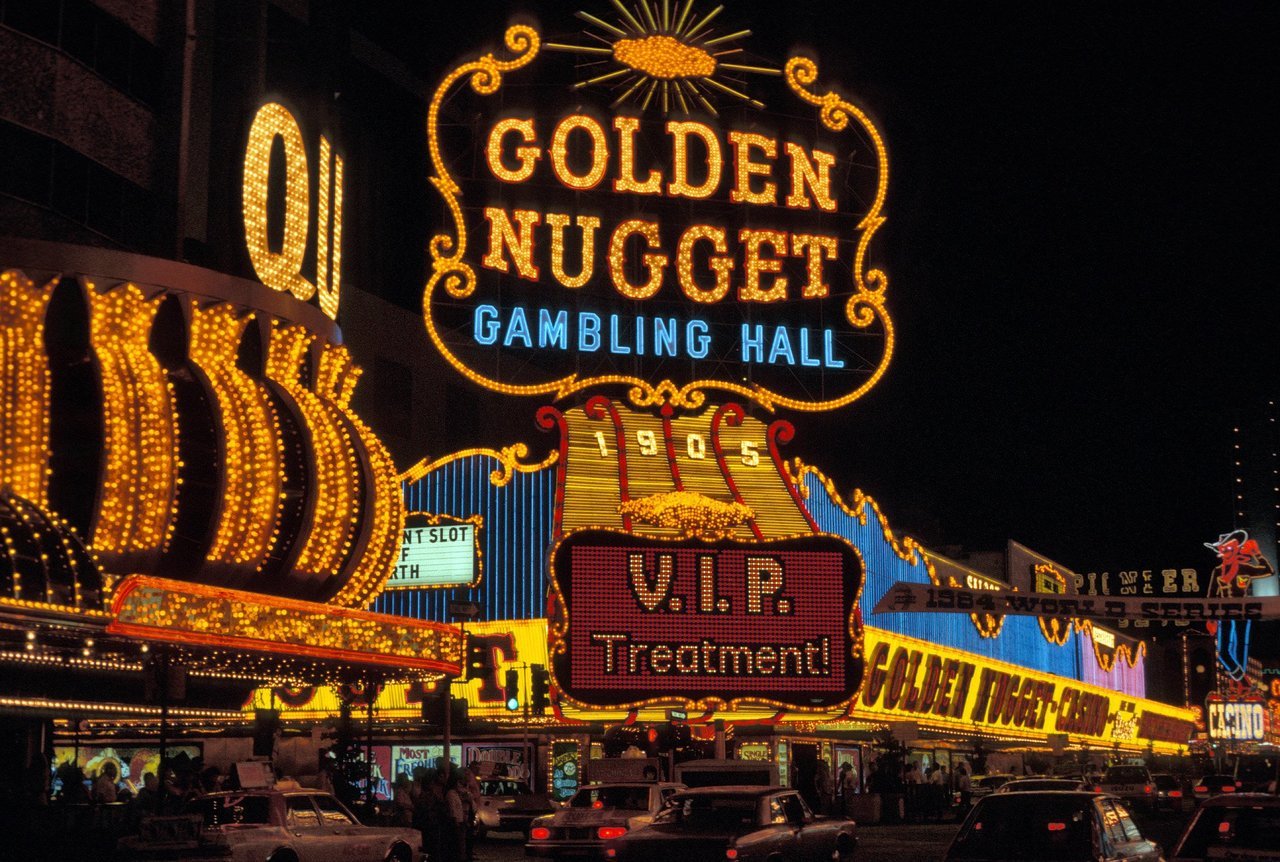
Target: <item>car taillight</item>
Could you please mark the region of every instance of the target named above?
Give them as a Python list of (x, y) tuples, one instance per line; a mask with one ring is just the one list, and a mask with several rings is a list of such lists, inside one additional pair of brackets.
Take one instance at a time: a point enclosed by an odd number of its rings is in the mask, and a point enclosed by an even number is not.
[(1224, 785), (1222, 788), (1222, 792), (1227, 793), (1232, 793), (1236, 791), (1236, 785)]
[(531, 829), (530, 836), (532, 840), (545, 840), (549, 839), (551, 834), (550, 829), (543, 827), (535, 827)]
[(725, 853), (725, 857), (728, 859), (733, 860), (738, 858), (738, 852), (736, 848), (731, 847), (726, 849)]
[(1153, 785), (1144, 785), (1144, 794), (1151, 794), (1153, 791)]
[(1183, 794), (1181, 790), (1172, 790), (1167, 794), (1171, 798), (1181, 798)]
[(596, 831), (597, 837), (602, 840), (606, 840), (616, 838), (624, 835), (627, 831), (626, 827), (622, 826), (601, 826)]
[(1204, 785), (1199, 785), (1194, 788), (1194, 791), (1198, 793), (1208, 793), (1208, 787)]
[(1066, 824), (1063, 822), (1051, 822), (1047, 824), (1048, 831), (1053, 832), (1066, 831)]
[(602, 800), (595, 800), (592, 804), (592, 808), (598, 810), (603, 809), (604, 805)]
[(1102, 789), (1101, 785), (1095, 785), (1093, 789), (1094, 792), (1101, 793)]
[(605, 850), (606, 857), (611, 858), (616, 858), (617, 852), (615, 848), (610, 847)]

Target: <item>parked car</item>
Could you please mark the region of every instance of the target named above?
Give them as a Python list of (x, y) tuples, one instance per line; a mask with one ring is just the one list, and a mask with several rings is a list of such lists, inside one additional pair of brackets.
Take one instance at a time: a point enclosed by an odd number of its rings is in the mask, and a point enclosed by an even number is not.
[(1269, 794), (1242, 793), (1210, 797), (1198, 808), (1176, 844), (1169, 862), (1201, 862), (1205, 860), (1280, 860), (1280, 798)]
[(479, 780), (481, 798), (476, 809), (474, 829), (477, 835), (482, 837), (489, 831), (517, 831), (527, 835), (532, 822), (537, 818), (556, 811), (556, 807), (547, 793), (533, 793), (525, 781), (504, 777)]
[(995, 793), (1003, 793), (1056, 790), (1061, 791), (1091, 791), (1090, 787), (1081, 780), (1066, 778), (1033, 777), (1011, 780), (996, 788)]
[(1209, 774), (1201, 777), (1193, 786), (1194, 799), (1199, 803), (1219, 795), (1239, 792), (1240, 784), (1234, 776), (1222, 774)]
[(746, 785), (775, 786), (779, 784), (778, 764), (768, 761), (721, 759), (696, 759), (675, 765), (674, 781), (690, 788), (710, 786), (741, 786)]
[(526, 855), (547, 858), (567, 857), (603, 858), (605, 841), (648, 825), (669, 799), (684, 787), (676, 783), (635, 782), (619, 782), (590, 785), (579, 788), (564, 807), (552, 814), (540, 817), (533, 821), (525, 847)]
[(980, 799), (989, 795), (1006, 783), (1015, 779), (1013, 774), (990, 774), (976, 775), (971, 778), (971, 787), (970, 792), (971, 802), (975, 803)]
[(395, 827), (386, 828), (363, 826), (335, 797), (315, 791), (287, 792), (258, 790), (215, 793), (189, 802), (186, 815), (145, 818), (139, 834), (120, 841), (121, 858), (132, 860), (161, 859), (220, 859), (235, 862), (327, 862), (338, 858), (355, 862), (421, 862), (421, 835), (417, 830)]
[(1149, 811), (1154, 810), (1156, 803), (1156, 792), (1155, 783), (1149, 771), (1145, 766), (1131, 765), (1115, 765), (1107, 768), (1098, 784), (1094, 786), (1095, 791), (1120, 797), (1133, 805), (1140, 806)]
[(946, 862), (1007, 862), (1012, 859), (1040, 862), (1097, 862), (1100, 858), (1113, 862), (1161, 862), (1161, 847), (1143, 837), (1121, 799), (1092, 792), (1039, 791), (992, 794), (975, 805), (953, 840), (945, 856)]
[(781, 787), (723, 786), (690, 789), (676, 793), (648, 827), (626, 833), (606, 843), (605, 858), (622, 862), (726, 862), (763, 862), (774, 859), (792, 859), (804, 862), (851, 861), (857, 842), (856, 827), (852, 820), (836, 817), (815, 817), (797, 791)]
[(1183, 810), (1186, 794), (1181, 780), (1171, 774), (1153, 774), (1152, 778), (1156, 789), (1156, 806), (1158, 810), (1178, 812)]

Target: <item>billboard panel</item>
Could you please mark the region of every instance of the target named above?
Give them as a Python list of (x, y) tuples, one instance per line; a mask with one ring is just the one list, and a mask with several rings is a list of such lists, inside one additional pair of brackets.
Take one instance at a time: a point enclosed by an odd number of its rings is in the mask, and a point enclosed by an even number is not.
[(823, 535), (758, 542), (655, 539), (602, 530), (585, 530), (570, 535), (555, 548), (552, 567), (558, 617), (552, 627), (552, 665), (560, 692), (578, 704), (601, 707), (624, 707), (660, 701), (695, 704), (760, 703), (799, 709), (824, 709), (850, 700), (862, 678), (861, 637), (854, 611), (863, 580), (862, 559), (853, 547), (837, 537)]

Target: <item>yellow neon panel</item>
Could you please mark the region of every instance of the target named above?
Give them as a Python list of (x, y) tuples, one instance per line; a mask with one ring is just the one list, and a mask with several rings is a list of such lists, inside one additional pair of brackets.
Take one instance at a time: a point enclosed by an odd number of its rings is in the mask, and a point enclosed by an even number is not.
[(213, 563), (250, 564), (260, 569), (277, 543), (276, 527), (280, 511), (283, 464), (283, 443), (277, 415), (265, 390), (235, 364), (239, 343), (252, 315), (240, 315), (225, 303), (205, 308), (193, 303), (190, 330), (190, 358), (207, 378), (218, 403), (225, 446), (224, 485), (220, 518), (207, 559)]
[(55, 282), (38, 285), (18, 270), (0, 272), (0, 366), (6, 370), (0, 377), (0, 473), (0, 484), (43, 509), (48, 503), (50, 377), (44, 347), (44, 316)]
[(158, 552), (166, 548), (172, 532), (178, 489), (178, 427), (173, 392), (164, 369), (149, 351), (150, 328), (162, 297), (148, 300), (137, 286), (128, 283), (102, 293), (86, 281), (90, 313), (91, 342), (101, 376), (103, 390), (104, 466), (99, 505), (93, 529), (92, 549), (102, 555), (123, 555), (138, 552)]

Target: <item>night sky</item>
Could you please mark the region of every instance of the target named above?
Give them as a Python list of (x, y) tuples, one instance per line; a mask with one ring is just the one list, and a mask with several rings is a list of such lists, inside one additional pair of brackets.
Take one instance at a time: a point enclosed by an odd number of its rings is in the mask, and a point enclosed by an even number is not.
[[(838, 86), (875, 118), (888, 142), (892, 167), (886, 223), (872, 245), (873, 261), (890, 275), (889, 304), (900, 336), (893, 365), (868, 397), (833, 415), (788, 414), (799, 433), (787, 451), (823, 468), (845, 492), (857, 486), (877, 498), (893, 525), (931, 544), (997, 550), (1011, 537), (1079, 571), (1213, 565), (1202, 543), (1233, 527), (1231, 452), (1233, 422), (1276, 397), (1276, 256), (1272, 117), (1277, 89), (1273, 3), (1084, 3), (728, 2), (724, 24), (755, 29), (748, 50), (779, 63), (799, 47), (817, 57), (824, 81)], [(352, 24), (387, 44), (431, 83), (467, 49), (495, 43), (513, 13), (532, 14), (550, 35), (577, 31), (573, 9), (608, 13), (604, 0), (536, 4), (471, 0), (442, 13), (436, 2), (352, 5)], [(486, 445), (541, 438), (531, 431), (531, 402)], [(401, 303), (417, 308), (421, 286), (407, 283)], [(442, 441), (440, 451), (478, 442)]]

